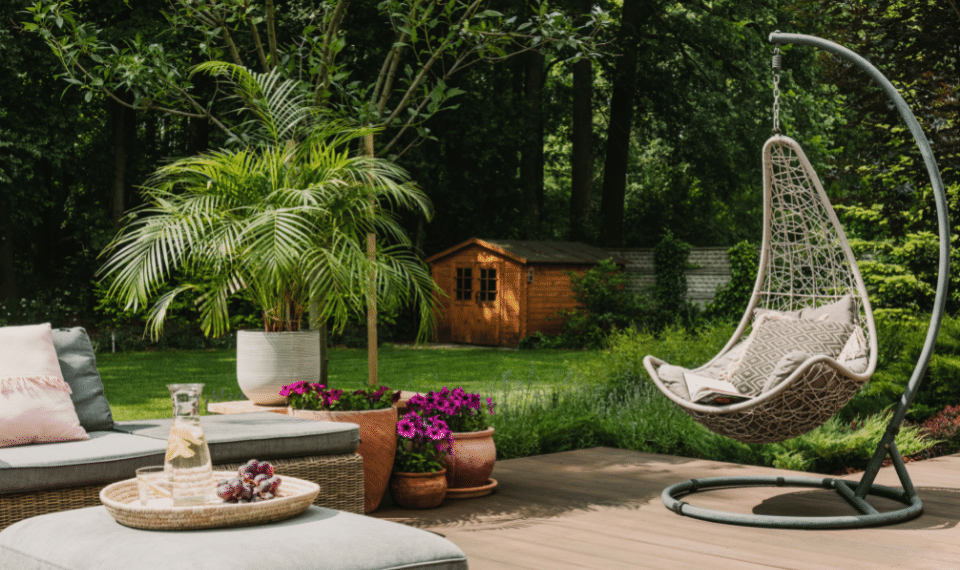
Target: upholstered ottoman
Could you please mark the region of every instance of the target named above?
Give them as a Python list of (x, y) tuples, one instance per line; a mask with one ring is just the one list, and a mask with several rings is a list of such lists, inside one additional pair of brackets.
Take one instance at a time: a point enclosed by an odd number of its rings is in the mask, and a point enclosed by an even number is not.
[(247, 527), (177, 532), (137, 530), (118, 524), (102, 506), (48, 514), (21, 521), (0, 532), (0, 568), (14, 570), (338, 570), (422, 569), (439, 570), (466, 570), (467, 563), (464, 553), (455, 545), (436, 534), (390, 522), (350, 513), (313, 506), (297, 517), (273, 524)]

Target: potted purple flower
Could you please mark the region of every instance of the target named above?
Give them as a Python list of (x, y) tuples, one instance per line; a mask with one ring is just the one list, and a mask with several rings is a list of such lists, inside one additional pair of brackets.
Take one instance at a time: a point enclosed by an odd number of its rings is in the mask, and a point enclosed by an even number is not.
[(287, 415), (320, 421), (337, 421), (359, 424), (360, 442), (357, 452), (363, 459), (364, 485), (364, 510), (369, 513), (378, 507), (389, 484), (391, 471), (397, 446), (397, 410), (394, 404), (400, 399), (400, 392), (395, 392), (384, 386), (367, 388), (350, 392), (304, 381), (283, 386), (279, 394), (286, 399), (288, 404)]
[(412, 508), (432, 508), (438, 506), (446, 496), (447, 488), (445, 461), (453, 444), (452, 434), (445, 422), (436, 415), (425, 417), (411, 410), (397, 422), (398, 442), (395, 459), (393, 476), (390, 484), (391, 494), (396, 502), (402, 506)]
[(453, 443), (450, 454), (446, 458), (447, 497), (454, 498), (474, 497), (489, 494), (496, 486), (496, 481), (490, 478), (495, 464), (496, 450), (493, 438), (494, 429), (489, 424), (495, 406), (491, 398), (484, 399), (478, 394), (469, 394), (461, 387), (450, 389), (445, 387), (438, 392), (430, 392), (425, 395), (416, 395), (409, 400), (407, 409), (425, 417), (436, 417), (444, 422), (452, 432)]

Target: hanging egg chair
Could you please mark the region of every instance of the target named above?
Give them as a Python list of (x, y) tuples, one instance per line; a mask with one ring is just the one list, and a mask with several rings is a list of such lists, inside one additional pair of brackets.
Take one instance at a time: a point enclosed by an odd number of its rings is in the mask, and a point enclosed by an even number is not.
[[(777, 442), (808, 432), (832, 418), (869, 380), (877, 365), (877, 335), (870, 302), (853, 253), (819, 179), (798, 143), (779, 133), (778, 114), (779, 44), (797, 44), (818, 47), (854, 63), (874, 79), (895, 105), (916, 140), (929, 173), (938, 215), (940, 255), (936, 296), (926, 339), (917, 365), (860, 482), (820, 477), (723, 477), (690, 480), (670, 486), (661, 495), (666, 506), (679, 514), (716, 522), (771, 528), (847, 528), (882, 525), (909, 519), (922, 513), (922, 506), (894, 441), (931, 358), (944, 311), (949, 273), (949, 225), (944, 187), (927, 139), (906, 103), (890, 82), (864, 58), (832, 42), (811, 36), (774, 32), (769, 40), (777, 46), (774, 57), (774, 134), (763, 147), (764, 194), (763, 236), (758, 274), (751, 299), (733, 337), (713, 360), (695, 369), (683, 369), (649, 355), (642, 362), (658, 388), (689, 415), (714, 432), (747, 443)], [(857, 513), (843, 516), (776, 516), (734, 513), (698, 507), (682, 501), (680, 497), (712, 488), (735, 486), (790, 486), (834, 489)], [(897, 488), (873, 483), (879, 468), (889, 456), (903, 487)], [(905, 505), (882, 513), (866, 501), (868, 495), (882, 496)], [(733, 384), (729, 392), (702, 389), (697, 382)]]

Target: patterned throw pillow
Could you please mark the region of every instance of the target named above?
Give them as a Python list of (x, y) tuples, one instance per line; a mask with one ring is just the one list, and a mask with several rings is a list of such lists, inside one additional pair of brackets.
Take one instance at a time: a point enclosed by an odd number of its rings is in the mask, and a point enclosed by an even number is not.
[(85, 440), (90, 437), (81, 426), (71, 398), (71, 388), (63, 379), (52, 337), (52, 330), (49, 322), (42, 325), (16, 326), (0, 328), (0, 447), (64, 441)]
[(802, 351), (810, 355), (823, 355), (837, 357), (845, 345), (854, 329), (853, 324), (836, 322), (783, 318), (765, 318), (758, 322), (743, 357), (730, 380), (741, 393), (753, 396), (760, 395), (767, 380), (783, 357), (794, 351)]

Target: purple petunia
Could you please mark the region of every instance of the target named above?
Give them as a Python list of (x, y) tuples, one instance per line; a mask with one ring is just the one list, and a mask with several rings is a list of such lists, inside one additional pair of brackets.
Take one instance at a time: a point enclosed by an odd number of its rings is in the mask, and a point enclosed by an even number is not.
[(480, 394), (469, 394), (461, 387), (453, 388), (443, 387), (440, 391), (430, 392), (424, 396), (417, 395), (410, 399), (408, 405), (410, 409), (424, 415), (437, 414), (445, 420), (450, 430), (456, 432), (481, 431), (488, 428), (488, 414), (492, 416), (494, 407), (492, 398), (486, 398), (487, 405), (485, 410)]
[(397, 427), (398, 435), (403, 438), (413, 438), (416, 434), (416, 428), (413, 422), (406, 417), (398, 421)]

